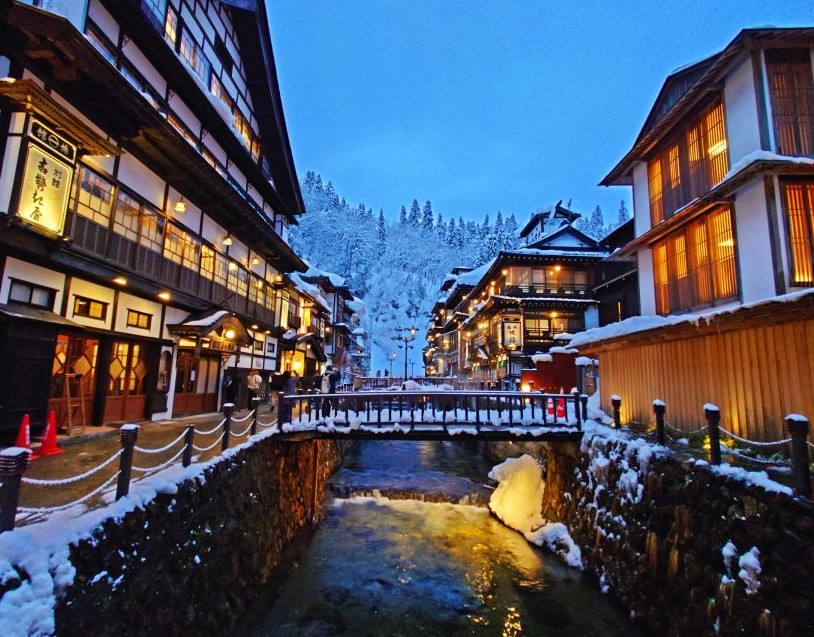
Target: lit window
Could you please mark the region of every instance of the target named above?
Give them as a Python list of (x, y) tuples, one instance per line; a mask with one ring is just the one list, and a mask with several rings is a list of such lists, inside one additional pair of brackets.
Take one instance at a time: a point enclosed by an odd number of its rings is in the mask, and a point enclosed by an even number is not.
[(152, 315), (134, 310), (128, 310), (126, 323), (128, 327), (132, 327), (149, 330), (151, 327)]
[(108, 304), (81, 296), (75, 296), (74, 300), (73, 315), (100, 320), (105, 320), (106, 318)]
[(787, 217), (787, 230), (791, 263), (791, 284), (797, 286), (814, 286), (814, 268), (812, 256), (812, 239), (814, 239), (814, 182), (793, 183), (789, 182), (783, 184), (785, 210)]

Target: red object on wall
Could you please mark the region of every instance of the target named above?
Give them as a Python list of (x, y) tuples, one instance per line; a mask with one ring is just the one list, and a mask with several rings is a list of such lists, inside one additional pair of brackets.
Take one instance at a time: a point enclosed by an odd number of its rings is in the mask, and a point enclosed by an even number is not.
[(532, 391), (542, 391), (546, 393), (559, 393), (561, 387), (568, 393), (576, 384), (576, 367), (575, 362), (576, 354), (562, 353), (554, 353), (550, 362), (544, 361), (538, 362), (535, 369), (523, 369), (521, 373), (521, 387), (527, 384), (531, 386)]

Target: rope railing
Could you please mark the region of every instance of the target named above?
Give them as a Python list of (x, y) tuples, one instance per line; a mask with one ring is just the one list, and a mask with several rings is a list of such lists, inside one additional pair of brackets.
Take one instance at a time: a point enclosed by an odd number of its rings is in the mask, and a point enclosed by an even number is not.
[(211, 450), (215, 448), (222, 440), (224, 436), (224, 433), (221, 433), (215, 440), (212, 444), (206, 447), (200, 447), (193, 444), (193, 449), (199, 452), (203, 453)]
[(266, 428), (271, 427), (277, 425), (278, 421), (276, 420), (269, 421), (267, 424), (259, 419), (257, 419), (257, 425), (261, 427)]
[(133, 470), (142, 473), (156, 472), (168, 467), (174, 463), (178, 458), (182, 456), (185, 450), (186, 449), (182, 448), (174, 455), (166, 461), (160, 464), (149, 467), (141, 467), (134, 465), (132, 467)]
[(217, 431), (222, 428), (226, 421), (225, 417), (221, 422), (211, 429), (206, 431), (201, 431), (197, 429), (194, 429), (196, 435), (203, 436), (207, 436), (213, 434)]
[(750, 440), (739, 436), (721, 426), (719, 426), (720, 431), (724, 433), (733, 439), (745, 444), (758, 447), (766, 447), (783, 445), (792, 442), (792, 438), (788, 438), (780, 440), (763, 442)]
[(66, 504), (50, 507), (17, 507), (17, 511), (21, 513), (33, 513), (37, 514), (58, 512), (68, 509), (84, 502), (103, 491), (107, 487), (120, 475), (118, 471), (95, 489), (81, 497), (73, 501)]
[(159, 454), (165, 452), (169, 450), (173, 447), (179, 442), (183, 440), (186, 434), (184, 432), (174, 440), (163, 447), (159, 448), (149, 449), (137, 446), (134, 446), (134, 450), (144, 454)]
[[(811, 498), (812, 492), (809, 453), (809, 448), (814, 448), (814, 444), (808, 440), (809, 430), (809, 422), (806, 417), (798, 414), (790, 414), (785, 417), (785, 427), (791, 437), (778, 440), (766, 441), (757, 441), (742, 437), (721, 426), (721, 417), (720, 410), (716, 405), (708, 403), (703, 406), (704, 415), (707, 422), (706, 426), (693, 431), (683, 431), (672, 426), (665, 418), (666, 404), (657, 398), (653, 403), (654, 416), (649, 422), (656, 422), (656, 435), (659, 444), (665, 445), (665, 430), (669, 429), (683, 435), (691, 435), (697, 433), (706, 432), (709, 439), (709, 455), (711, 464), (720, 466), (722, 452), (720, 439), (721, 433), (733, 440), (750, 447), (765, 448), (790, 444), (790, 462), (776, 458), (766, 459), (745, 454), (735, 449), (723, 446), (727, 454), (762, 465), (776, 465), (780, 462), (791, 465), (797, 491), (800, 495)], [(613, 427), (618, 429), (621, 425), (620, 414), (622, 399), (615, 395), (610, 398), (613, 409)]]
[(231, 418), (231, 422), (234, 423), (241, 423), (251, 419), (254, 414), (253, 410), (243, 418), (237, 418), (233, 416)]
[(95, 474), (110, 464), (122, 455), (124, 450), (120, 449), (99, 465), (81, 474), (69, 478), (50, 480), (22, 477), (21, 482), (25, 484), (41, 487), (52, 487), (63, 486), (81, 481)]

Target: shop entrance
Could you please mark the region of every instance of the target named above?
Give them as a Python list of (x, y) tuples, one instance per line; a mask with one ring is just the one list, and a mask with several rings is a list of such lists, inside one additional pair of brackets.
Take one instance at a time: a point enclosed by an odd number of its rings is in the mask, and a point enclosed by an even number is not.
[(173, 416), (188, 415), (215, 411), (217, 407), (217, 395), (220, 364), (220, 357), (203, 356), (196, 358), (192, 351), (180, 351), (177, 362), (175, 390), (173, 409)]
[(146, 397), (146, 385), (145, 380), (148, 372), (147, 347), (144, 343), (115, 340), (112, 345), (111, 359), (108, 367), (107, 394), (105, 404), (103, 422), (118, 422), (132, 420), (140, 420), (145, 417)]
[(94, 394), (97, 378), (97, 362), (99, 347), (99, 339), (76, 334), (58, 333), (52, 367), (51, 381), (48, 411), (55, 411), (58, 428), (67, 430), (88, 425), (93, 421), (93, 412)]

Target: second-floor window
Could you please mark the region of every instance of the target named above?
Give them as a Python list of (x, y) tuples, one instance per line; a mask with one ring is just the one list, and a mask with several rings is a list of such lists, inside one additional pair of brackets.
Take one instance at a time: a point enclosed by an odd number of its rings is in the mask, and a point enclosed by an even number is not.
[(664, 315), (712, 305), (735, 299), (738, 291), (731, 209), (727, 206), (718, 206), (700, 219), (678, 230), (653, 247), (653, 262), (657, 313)]
[(680, 208), (707, 192), (724, 178), (729, 169), (728, 150), (722, 101), (717, 101), (705, 109), (701, 114), (665, 145), (648, 163), (648, 181), (651, 217), (651, 225), (655, 226), (669, 218)]
[(78, 316), (102, 320), (106, 319), (108, 304), (100, 301), (80, 296), (75, 296), (74, 300), (73, 315)]
[(775, 140), (778, 153), (785, 155), (814, 157), (814, 79), (812, 75), (812, 64), (809, 49), (780, 49), (766, 51), (766, 61)]
[(784, 203), (787, 220), (788, 243), (790, 252), (790, 268), (791, 286), (814, 286), (814, 259), (813, 255), (814, 247), (814, 182), (783, 182)]

